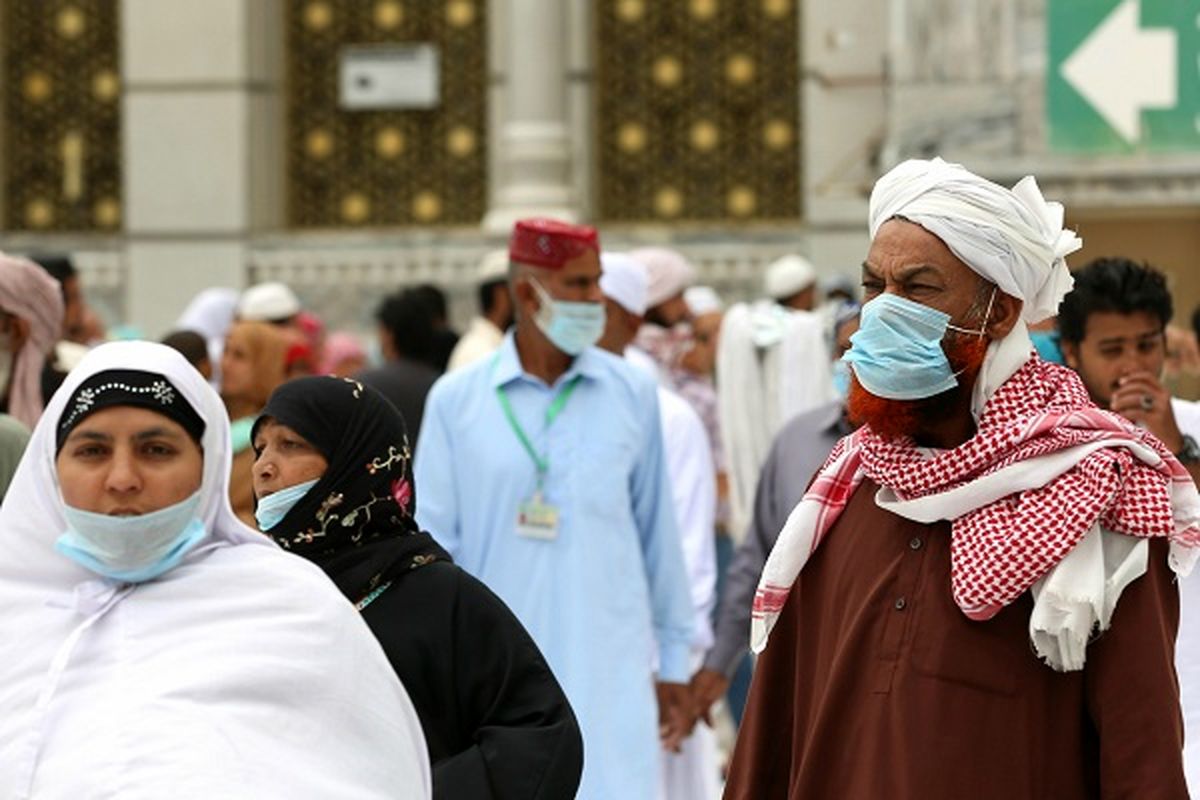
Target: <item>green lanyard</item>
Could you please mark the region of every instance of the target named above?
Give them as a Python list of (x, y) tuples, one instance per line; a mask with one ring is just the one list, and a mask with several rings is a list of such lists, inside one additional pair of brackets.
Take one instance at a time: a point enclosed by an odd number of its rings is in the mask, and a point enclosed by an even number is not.
[[(545, 476), (549, 467), (548, 459), (538, 454), (531, 440), (518, 422), (506, 393), (502, 387), (498, 386), (496, 391), (508, 422), (526, 451), (533, 461), (537, 471), (537, 479), (538, 491), (542, 489)], [(582, 376), (576, 375), (560, 390), (545, 412), (544, 430), (548, 429), (563, 410), (579, 382)]]

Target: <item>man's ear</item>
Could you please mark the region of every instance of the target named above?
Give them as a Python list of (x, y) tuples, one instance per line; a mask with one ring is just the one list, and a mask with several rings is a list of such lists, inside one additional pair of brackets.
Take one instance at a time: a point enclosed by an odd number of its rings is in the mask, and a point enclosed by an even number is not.
[(530, 317), (540, 308), (540, 302), (529, 275), (525, 271), (515, 275), (511, 282), (511, 290), (516, 318), (525, 318)]
[(989, 337), (994, 340), (1002, 339), (1009, 334), (1019, 321), (1023, 306), (1022, 301), (997, 289), (990, 317), (985, 329)]
[(1060, 347), (1063, 357), (1065, 365), (1074, 370), (1078, 371), (1080, 366), (1079, 351), (1079, 344), (1075, 342), (1068, 342), (1064, 340), (1060, 340)]

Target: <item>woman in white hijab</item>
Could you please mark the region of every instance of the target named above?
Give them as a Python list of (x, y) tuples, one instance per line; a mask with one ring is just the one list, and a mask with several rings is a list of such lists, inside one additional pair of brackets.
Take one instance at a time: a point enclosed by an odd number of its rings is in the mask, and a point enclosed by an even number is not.
[(104, 345), (90, 352), (55, 395), (34, 432), (0, 514), (0, 798), (429, 798), (430, 776), (422, 733), (411, 703), (370, 631), (318, 568), (283, 552), (235, 519), (228, 502), (229, 429), (219, 397), (178, 353), (158, 344), (131, 342)]

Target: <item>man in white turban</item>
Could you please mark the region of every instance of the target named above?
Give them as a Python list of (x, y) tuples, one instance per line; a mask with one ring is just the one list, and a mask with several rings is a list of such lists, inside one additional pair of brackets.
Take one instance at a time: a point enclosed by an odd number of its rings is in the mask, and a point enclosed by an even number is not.
[(902, 163), (877, 182), (870, 203), (871, 246), (863, 266), (865, 299), (859, 328), (845, 357), (853, 372), (848, 414), (862, 426), (839, 442), (786, 522), (763, 572), (752, 610), (752, 647), (762, 654), (730, 771), (726, 798), (1003, 798), (1186, 797), (1178, 691), (1173, 662), (1179, 608), (1174, 574), (1190, 571), (1200, 544), (1200, 496), (1184, 467), (1154, 435), (1093, 404), (1075, 373), (1036, 357), (1024, 325), (1052, 314), (1071, 282), (1063, 258), (1082, 244), (1062, 226), (1063, 208), (1045, 201), (1031, 177), (1008, 189), (937, 159)]
[(764, 279), (764, 288), (767, 296), (781, 305), (794, 310), (807, 311), (813, 310), (816, 299), (816, 271), (811, 262), (799, 255), (789, 254), (771, 263), (767, 268)]

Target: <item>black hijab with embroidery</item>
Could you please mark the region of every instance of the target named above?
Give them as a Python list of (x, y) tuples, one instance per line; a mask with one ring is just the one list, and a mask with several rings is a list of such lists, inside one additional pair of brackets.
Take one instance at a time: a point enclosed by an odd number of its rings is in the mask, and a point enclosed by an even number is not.
[(352, 379), (321, 376), (296, 379), (277, 387), (253, 428), (252, 441), (267, 418), (289, 427), (313, 445), (329, 462), (325, 474), (267, 535), (282, 547), (319, 565), (353, 603), (364, 598), (369, 592), (407, 572), (437, 560), (451, 560), (448, 554), (415, 522), (416, 495), (412, 474), (412, 455), (403, 418), (392, 404), (376, 391)]

